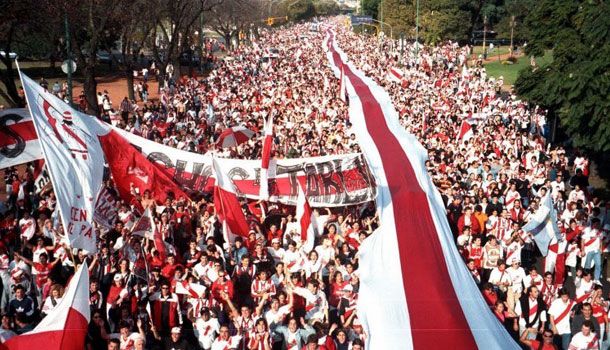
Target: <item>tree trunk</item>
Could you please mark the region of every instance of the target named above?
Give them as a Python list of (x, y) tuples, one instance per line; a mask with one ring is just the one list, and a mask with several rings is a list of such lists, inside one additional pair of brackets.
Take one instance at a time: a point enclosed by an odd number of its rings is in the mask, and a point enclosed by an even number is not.
[(87, 59), (87, 63), (83, 71), (84, 79), (84, 90), (88, 105), (88, 113), (93, 115), (100, 116), (101, 114), (98, 107), (97, 100), (97, 83), (95, 77), (95, 54), (93, 57)]
[[(6, 70), (0, 70), (0, 79), (5, 86), (6, 92), (2, 94), (7, 100), (10, 104), (16, 107), (25, 107), (24, 100), (19, 96), (15, 82), (15, 71), (12, 64), (12, 60), (2, 58), (0, 61), (6, 66)], [(9, 50), (4, 52), (10, 52)]]
[(131, 100), (135, 100), (134, 88), (134, 84), (133, 67), (130, 65), (128, 65), (125, 71), (127, 83), (128, 94), (128, 98)]

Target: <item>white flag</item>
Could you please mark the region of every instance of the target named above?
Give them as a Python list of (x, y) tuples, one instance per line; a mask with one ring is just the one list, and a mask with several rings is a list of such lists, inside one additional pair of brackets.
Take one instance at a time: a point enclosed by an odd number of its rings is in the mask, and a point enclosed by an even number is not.
[(97, 136), (105, 134), (109, 131), (102, 123), (95, 118), (81, 113), (73, 109), (58, 98), (51, 94), (25, 75), (21, 74), (22, 81), (33, 122), (37, 132), (47, 167), (55, 190), (65, 235), (69, 240), (71, 247), (83, 249), (90, 253), (96, 252), (96, 238), (94, 233), (93, 224), (94, 205), (102, 184), (103, 176), (104, 155)]

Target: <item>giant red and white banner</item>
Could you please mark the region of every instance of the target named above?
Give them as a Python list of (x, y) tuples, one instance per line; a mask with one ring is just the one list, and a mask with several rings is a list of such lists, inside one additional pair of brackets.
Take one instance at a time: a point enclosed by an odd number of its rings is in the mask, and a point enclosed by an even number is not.
[[(299, 182), (304, 183), (307, 199), (312, 207), (328, 207), (352, 205), (372, 201), (376, 193), (375, 183), (360, 153), (319, 157), (287, 159), (271, 159), (268, 168), (268, 185), (269, 201), (292, 205), (296, 205)], [(177, 184), (187, 194), (213, 191), (214, 183), (211, 156), (183, 151), (148, 140), (118, 128), (112, 128), (138, 150), (160, 170)], [(238, 195), (252, 199), (260, 199), (261, 187), (261, 162), (257, 160), (223, 159), (223, 164), (228, 164), (228, 175), (235, 184)], [(17, 164), (43, 158), (35, 132), (27, 144), (19, 144), (29, 151), (22, 151), (23, 157), (14, 158), (9, 164)], [(18, 138), (14, 134), (10, 134), (10, 141)], [(0, 155), (0, 165), (4, 166), (3, 159)]]
[(96, 239), (93, 228), (94, 205), (102, 184), (103, 177), (104, 155), (98, 137), (109, 132), (105, 125), (97, 119), (74, 110), (61, 100), (44, 89), (24, 74), (21, 77), (29, 108), (48, 171), (55, 191), (65, 234), (73, 248), (80, 248), (92, 253), (96, 251)]
[(518, 349), (517, 344), (490, 311), (457, 250), (447, 221), (442, 199), (426, 170), (427, 152), (414, 136), (408, 133), (400, 123), (391, 99), (387, 92), (348, 61), (348, 56), (337, 46), (334, 33), (329, 32), (324, 45), (335, 76), (340, 77), (340, 68), (343, 67), (349, 98), (349, 114), (356, 136), (378, 186), (377, 205), (380, 215), (380, 227), (360, 246), (360, 283), (358, 305), (358, 315), (367, 335), (366, 349)]
[[(328, 207), (352, 205), (374, 200), (376, 191), (374, 181), (360, 153), (319, 157), (291, 159), (271, 159), (269, 167), (269, 201), (292, 205), (296, 205), (299, 182), (304, 183), (307, 197), (311, 207)], [(183, 189), (186, 193), (212, 192), (214, 188), (214, 174), (212, 170), (212, 158), (210, 154), (200, 154), (183, 151), (142, 138), (120, 129), (112, 128), (127, 140)], [(229, 177), (235, 186), (238, 196), (253, 199), (260, 199), (260, 178), (261, 160), (222, 159), (221, 162)]]
[(14, 109), (0, 110), (0, 169), (1, 169), (43, 158), (42, 153), (36, 132), (29, 111), (23, 107), (19, 109)]

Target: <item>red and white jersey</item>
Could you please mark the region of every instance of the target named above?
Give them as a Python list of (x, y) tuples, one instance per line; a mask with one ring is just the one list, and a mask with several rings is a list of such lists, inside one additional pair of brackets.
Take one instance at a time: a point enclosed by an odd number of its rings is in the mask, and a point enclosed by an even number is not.
[(577, 266), (577, 259), (580, 254), (580, 248), (578, 244), (576, 243), (570, 243), (567, 248), (566, 251), (566, 257), (565, 264), (566, 266), (575, 267)]
[(576, 304), (573, 300), (568, 300), (566, 304), (560, 299), (555, 299), (549, 308), (548, 313), (549, 315), (553, 316), (558, 333), (559, 334), (568, 334), (571, 332), (570, 323), (570, 312)]
[(509, 190), (506, 195), (505, 204), (506, 208), (509, 210), (513, 209), (515, 201), (520, 199), (521, 197), (519, 193), (520, 192)]
[(314, 319), (319, 320), (324, 320), (325, 312), (328, 308), (328, 303), (325, 295), (322, 291), (318, 291), (318, 293), (314, 294), (309, 290), (301, 287), (294, 288), (294, 293), (301, 296), (305, 298), (306, 304), (305, 303), (306, 314), (305, 319), (308, 320)]
[(245, 318), (241, 316), (239, 316), (235, 318), (233, 322), (236, 329), (241, 330), (241, 333), (244, 334), (246, 333), (254, 330), (255, 319), (251, 316), (249, 318)]
[(269, 332), (258, 333), (257, 331), (253, 330), (248, 333), (248, 349), (255, 350), (264, 350), (268, 348), (271, 348), (272, 344), (272, 338)]
[(514, 242), (510, 243), (506, 249), (505, 260), (507, 264), (508, 265), (512, 265), (513, 262), (521, 262), (521, 256), (522, 244), (518, 241), (512, 241)]
[(223, 339), (220, 336), (216, 338), (212, 344), (211, 350), (232, 350), (237, 349), (240, 343), (242, 337), (240, 335), (237, 335)]
[(257, 279), (252, 282), (251, 289), (251, 291), (252, 297), (257, 299), (259, 298), (254, 295), (256, 294), (260, 294), (267, 293), (271, 296), (275, 295), (276, 293), (276, 288), (274, 284), (270, 279), (264, 280)]
[(36, 224), (35, 219), (31, 217), (27, 219), (26, 218), (22, 218), (19, 222), (20, 231), (21, 235), (22, 238), (28, 240), (32, 238), (35, 233), (36, 229)]
[(571, 350), (591, 350), (595, 349), (595, 350), (599, 348), (599, 342), (596, 334), (592, 332), (586, 337), (582, 332), (579, 332), (573, 336), (568, 349)]
[(600, 230), (591, 228), (592, 227), (588, 227), (583, 230), (582, 236), (582, 240), (584, 247), (584, 253), (587, 254), (590, 252), (599, 251), (601, 248), (601, 244), (602, 234)]
[(284, 260), (283, 259), (283, 258), (286, 251), (284, 248), (275, 249), (272, 247), (268, 247), (267, 250), (269, 254), (274, 260), (276, 264)]
[(201, 347), (205, 349), (210, 348), (216, 336), (219, 332), (219, 324), (217, 318), (209, 318), (206, 322), (199, 316), (196, 320), (194, 330), (195, 335)]
[(584, 279), (580, 279), (580, 281), (576, 281), (576, 301), (579, 303), (585, 302), (586, 300), (590, 298), (590, 295), (593, 290), (594, 285), (593, 280), (587, 281)]
[(293, 252), (289, 250), (287, 250), (284, 255), (283, 261), (288, 271), (292, 273), (300, 271), (304, 264), (304, 260), (302, 255), (299, 251), (295, 251)]
[(553, 284), (549, 286), (546, 282), (542, 282), (544, 283), (540, 289), (540, 293), (547, 307), (551, 305), (551, 304), (558, 296), (558, 290), (559, 290), (558, 286)]

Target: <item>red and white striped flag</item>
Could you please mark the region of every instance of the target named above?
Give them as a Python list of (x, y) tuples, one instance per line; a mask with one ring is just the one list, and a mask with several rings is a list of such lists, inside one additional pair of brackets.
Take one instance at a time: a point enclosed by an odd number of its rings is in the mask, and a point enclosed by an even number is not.
[(62, 299), (56, 306), (32, 331), (11, 338), (0, 345), (1, 349), (17, 350), (26, 349), (47, 349), (82, 350), (85, 346), (85, 339), (88, 329), (90, 318), (89, 295), (89, 281), (88, 268), (86, 262), (79, 267), (71, 281)]
[(223, 230), (227, 244), (234, 241), (234, 235), (239, 235), (247, 238), (249, 227), (237, 196), (235, 187), (228, 175), (222, 169), (217, 159), (213, 157), (213, 171), (216, 177), (216, 183), (214, 187), (214, 205), (218, 218), (223, 224)]
[(468, 122), (464, 120), (461, 125), (457, 140), (459, 144), (460, 143), (468, 141), (474, 136), (473, 132), (472, 127)]
[(313, 249), (315, 237), (316, 223), (316, 219), (308, 202), (303, 188), (300, 183), (298, 186), (298, 193), (296, 211), (296, 218), (300, 228), (301, 241), (306, 252), (309, 252)]
[(182, 281), (177, 281), (176, 285), (175, 294), (181, 294), (188, 295), (193, 298), (204, 298), (206, 289), (206, 287), (200, 284), (195, 283), (191, 283), (186, 280)]
[(432, 349), (440, 348), (463, 349), (518, 349), (517, 344), (490, 311), (457, 249), (446, 216), (442, 199), (426, 170), (427, 151), (401, 124), (391, 98), (385, 90), (351, 64), (343, 61), (346, 56), (334, 41), (334, 33), (330, 33), (325, 42), (329, 47), (327, 55), (336, 76), (340, 76), (340, 66), (344, 65), (346, 82), (350, 87), (350, 111), (353, 129), (377, 184), (377, 204), (381, 225), (360, 245), (360, 286), (358, 296), (358, 317), (367, 335), (366, 349)]
[[(264, 128), (264, 138), (262, 152), (262, 160), (260, 174), (260, 191), (259, 195), (261, 199), (265, 200), (269, 200), (269, 191), (268, 180), (270, 176), (270, 172), (275, 173), (275, 171), (269, 171), (275, 169), (270, 169), (270, 165), (272, 147), (273, 143), (273, 114), (270, 114), (265, 121)], [(273, 166), (276, 164), (274, 162)]]

